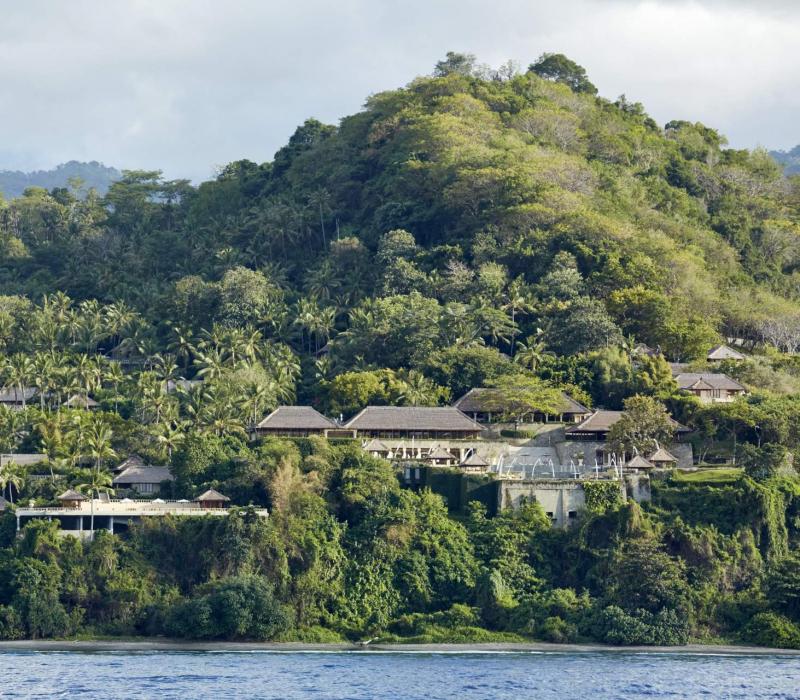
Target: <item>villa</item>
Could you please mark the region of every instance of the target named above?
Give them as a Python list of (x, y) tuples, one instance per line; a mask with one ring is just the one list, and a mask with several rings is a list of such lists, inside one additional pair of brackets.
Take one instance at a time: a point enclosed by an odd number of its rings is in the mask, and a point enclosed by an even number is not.
[(310, 406), (280, 406), (255, 426), (254, 432), (258, 436), (305, 437), (312, 435), (328, 436), (329, 431), (337, 429), (337, 425)]
[(694, 373), (684, 372), (676, 375), (675, 379), (680, 390), (694, 395), (703, 403), (728, 403), (747, 393), (746, 387), (724, 374), (718, 373)]
[[(180, 517), (226, 516), (229, 512), (227, 506), (229, 499), (212, 488), (193, 500), (166, 501), (159, 499), (151, 500), (111, 499), (104, 497), (91, 499), (77, 491), (71, 489), (58, 496), (59, 505), (39, 507), (17, 507), (15, 514), (18, 533), (28, 522), (38, 519), (57, 520), (60, 526), (60, 533), (90, 540), (97, 530), (107, 530), (112, 533), (126, 532), (132, 524), (139, 522), (144, 518), (169, 516)], [(268, 517), (268, 511), (262, 508), (255, 511), (260, 517)]]
[(483, 430), (482, 426), (455, 407), (414, 407), (368, 406), (344, 424), (343, 429), (351, 433), (353, 437), (378, 438), (455, 439), (477, 439)]
[[(482, 425), (498, 422), (511, 406), (504, 406), (494, 398), (495, 389), (481, 387), (471, 389), (452, 405)], [(521, 416), (518, 423), (579, 423), (590, 415), (592, 411), (573, 399), (567, 394), (562, 391), (560, 403), (554, 410), (546, 412), (542, 411), (535, 411)]]

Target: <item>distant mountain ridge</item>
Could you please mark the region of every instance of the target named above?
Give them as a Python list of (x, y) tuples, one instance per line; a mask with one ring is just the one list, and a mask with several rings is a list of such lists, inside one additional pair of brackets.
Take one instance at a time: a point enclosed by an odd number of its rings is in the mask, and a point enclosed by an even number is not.
[(784, 170), (787, 175), (793, 175), (800, 174), (800, 144), (788, 151), (771, 151), (770, 154), (774, 159), (784, 167)]
[(112, 183), (122, 177), (122, 173), (115, 168), (106, 166), (98, 161), (82, 162), (72, 160), (59, 165), (52, 169), (29, 172), (6, 170), (0, 170), (0, 192), (5, 199), (11, 199), (22, 196), (25, 190), (30, 187), (41, 187), (49, 190), (60, 187), (67, 187), (70, 178), (82, 178), (84, 190), (95, 188), (100, 194), (104, 194)]

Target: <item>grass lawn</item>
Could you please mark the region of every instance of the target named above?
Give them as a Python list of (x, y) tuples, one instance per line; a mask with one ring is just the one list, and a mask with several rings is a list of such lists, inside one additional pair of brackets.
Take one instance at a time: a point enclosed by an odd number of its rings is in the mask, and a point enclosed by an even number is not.
[(743, 469), (732, 467), (722, 467), (718, 468), (701, 469), (694, 472), (683, 472), (677, 471), (673, 472), (672, 478), (674, 482), (683, 483), (728, 483), (737, 481), (743, 473)]

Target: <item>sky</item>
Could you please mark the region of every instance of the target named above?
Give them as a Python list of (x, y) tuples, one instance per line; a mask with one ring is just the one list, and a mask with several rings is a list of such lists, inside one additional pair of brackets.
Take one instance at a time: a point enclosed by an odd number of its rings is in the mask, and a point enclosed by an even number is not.
[(448, 50), (474, 53), (481, 62), (496, 66), (512, 58), (524, 68), (543, 52), (561, 52), (583, 65), (602, 96), (614, 99), (623, 92), (662, 124), (672, 119), (698, 120), (723, 132), (734, 147), (789, 149), (800, 142), (800, 0), (418, 0), (152, 0), (27, 0), (0, 4), (0, 169), (45, 169), (68, 160), (97, 160), (119, 168), (162, 169), (168, 178), (209, 179), (224, 163), (243, 158), (267, 162), (303, 120), (312, 116), (331, 124), (359, 110), (369, 94), (406, 85), (414, 76), (428, 74)]

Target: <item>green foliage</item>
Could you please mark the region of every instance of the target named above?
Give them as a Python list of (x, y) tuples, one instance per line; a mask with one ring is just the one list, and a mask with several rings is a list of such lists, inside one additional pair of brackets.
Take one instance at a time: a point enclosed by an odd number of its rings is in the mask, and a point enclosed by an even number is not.
[(766, 581), (767, 597), (778, 611), (788, 616), (796, 622), (800, 622), (800, 555), (796, 552), (775, 562), (770, 568)]
[(198, 595), (174, 608), (171, 612), (167, 622), (167, 631), (174, 636), (201, 639), (254, 640), (258, 641), (274, 639), (291, 627), (290, 614), (275, 599), (271, 589), (264, 579), (254, 576), (242, 576), (223, 579), (201, 588)]
[[(244, 506), (221, 518), (164, 518), (87, 544), (56, 535), (55, 524), (32, 523), (17, 540), (11, 513), (0, 524), (0, 637), (172, 633), (199, 638), (359, 638), (366, 634), (401, 634), (423, 639), (589, 639), (623, 643), (681, 643), (691, 636), (727, 635), (790, 644), (795, 637), (794, 564), (800, 533), (800, 490), (787, 455), (800, 449), (799, 365), (796, 356), (799, 197), (764, 151), (726, 150), (724, 136), (702, 124), (674, 120), (661, 129), (636, 102), (600, 99), (582, 67), (560, 54), (544, 54), (521, 76), (509, 65), (491, 71), (468, 54), (450, 52), (430, 76), (369, 98), (363, 110), (333, 126), (307, 119), (267, 164), (238, 160), (201, 185), (165, 180), (159, 171), (125, 171), (102, 197), (90, 191), (33, 188), (0, 207), (0, 385), (27, 397), (21, 411), (0, 408), (0, 452), (44, 452), (48, 460), (35, 470), (4, 466), (1, 483), (8, 500), (50, 502), (62, 487), (108, 483), (114, 463), (136, 452), (151, 464), (170, 464), (176, 480), (162, 496), (191, 497), (208, 487), (219, 488), (237, 503), (269, 507), (266, 521)], [(587, 513), (571, 531), (556, 533), (537, 504), (496, 515), (496, 483), (432, 469), (421, 492), (402, 489), (394, 466), (364, 454), (358, 444), (310, 439), (245, 442), (249, 429), (278, 404), (305, 403), (336, 414), (354, 412), (368, 403), (436, 406), (479, 386), (495, 386), (525, 409), (549, 407), (559, 386), (600, 407), (627, 409), (611, 435), (617, 450), (648, 452), (675, 432), (660, 402), (693, 428), (700, 458), (722, 454), (747, 470), (679, 475), (653, 485), (652, 504), (619, 503), (617, 484), (586, 483)], [(705, 406), (677, 393), (665, 360), (699, 360), (724, 337), (742, 338), (751, 359), (722, 368), (755, 390), (743, 400)], [(95, 412), (61, 406), (72, 395), (101, 403)], [(639, 341), (661, 349), (665, 358), (631, 357)], [(488, 506), (463, 512), (474, 498)]]
[(762, 612), (753, 617), (742, 632), (743, 639), (749, 643), (761, 646), (777, 648), (787, 648), (796, 649), (800, 648), (800, 627), (782, 615), (772, 612)]
[(674, 435), (676, 427), (663, 405), (651, 396), (635, 396), (624, 400), (624, 412), (620, 419), (611, 427), (608, 437), (608, 444), (619, 454), (638, 452), (644, 454), (655, 451), (658, 445), (670, 442)]
[(517, 429), (502, 429), (500, 432), (501, 436), (507, 438), (529, 440), (535, 438), (537, 434), (537, 430)]
[(748, 443), (743, 446), (740, 453), (739, 462), (744, 468), (746, 474), (757, 481), (766, 480), (778, 474), (782, 467), (787, 466), (787, 449), (782, 445), (774, 443), (767, 443), (760, 447)]
[(587, 79), (586, 70), (562, 54), (544, 53), (535, 63), (531, 64), (529, 70), (544, 78), (565, 84), (576, 92), (596, 94), (598, 89)]
[(583, 485), (586, 503), (586, 509), (591, 513), (601, 514), (614, 509), (623, 502), (623, 494), (619, 483), (615, 481), (585, 481)]

